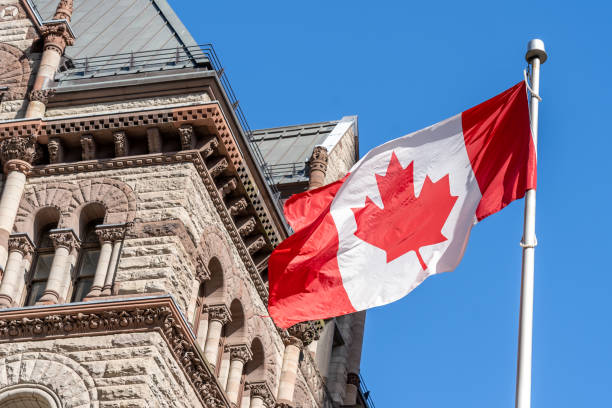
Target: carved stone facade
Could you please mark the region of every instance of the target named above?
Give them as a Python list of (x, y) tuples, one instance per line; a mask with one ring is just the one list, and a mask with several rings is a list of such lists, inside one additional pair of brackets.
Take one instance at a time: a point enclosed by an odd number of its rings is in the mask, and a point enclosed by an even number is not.
[[(73, 9), (93, 10), (86, 0), (73, 6), (72, 0), (58, 0), (52, 21), (36, 18), (38, 1), (5, 0), (0, 10), (0, 60), (8, 62), (0, 68), (0, 95), (0, 158), (6, 174), (0, 195), (0, 301), (0, 393), (25, 385), (41, 388), (63, 407), (149, 407), (330, 408), (344, 403), (332, 390), (347, 385), (347, 363), (332, 367), (334, 338), (340, 336), (350, 343), (350, 324), (341, 326), (342, 318), (323, 322), (303, 322), (285, 331), (276, 327), (268, 316), (267, 262), (272, 250), (290, 234), (275, 193), (258, 162), (259, 154), (234, 111), (236, 106), (215, 76), (224, 74), (205, 61), (189, 67), (169, 64), (162, 70), (119, 69), (113, 73), (78, 72), (70, 80), (64, 79), (81, 67), (69, 55), (81, 45), (72, 25), (83, 35), (89, 29), (73, 19)], [(320, 182), (332, 171), (347, 172), (352, 162), (332, 163), (336, 150), (315, 149), (310, 165), (311, 173), (321, 172)], [(149, 1), (135, 0), (133, 8), (148, 7)], [(156, 15), (161, 28), (173, 24)], [(107, 2), (98, 2), (96, 7), (109, 7)], [(328, 334), (331, 326), (339, 333)]]

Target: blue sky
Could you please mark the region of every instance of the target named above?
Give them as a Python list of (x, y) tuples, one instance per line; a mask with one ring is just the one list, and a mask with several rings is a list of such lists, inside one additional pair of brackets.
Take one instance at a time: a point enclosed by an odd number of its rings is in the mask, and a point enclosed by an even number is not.
[[(608, 257), (612, 249), (610, 208), (612, 204), (611, 160), (612, 134), (606, 120), (612, 115), (612, 51), (611, 6), (605, 2), (489, 2), (390, 2), (386, 1), (232, 2), (169, 1), (198, 43), (214, 43), (252, 128), (259, 128), (338, 119), (344, 115), (359, 115), (361, 154), (381, 143), (422, 128), (460, 112), (521, 81), (527, 40), (536, 37), (544, 39), (550, 58), (542, 67), (541, 87), (537, 229), (533, 378), (533, 407), (611, 407), (612, 401), (612, 271)], [(514, 403), (520, 280), (522, 200), (475, 226), (463, 261), (454, 272), (432, 277), (401, 301), (368, 312), (361, 370), (378, 407), (512, 407)]]

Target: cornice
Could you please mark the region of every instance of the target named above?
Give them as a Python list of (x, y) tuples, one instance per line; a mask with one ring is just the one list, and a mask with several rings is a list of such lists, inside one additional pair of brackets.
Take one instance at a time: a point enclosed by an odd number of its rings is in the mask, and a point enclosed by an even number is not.
[(45, 307), (32, 307), (17, 309), (9, 309), (0, 312), (0, 343), (19, 341), (31, 341), (70, 337), (79, 337), (103, 334), (114, 334), (124, 332), (147, 331), (157, 331), (162, 335), (177, 362), (190, 382), (203, 405), (208, 408), (230, 407), (229, 401), (215, 378), (213, 370), (198, 347), (194, 336), (171, 297), (163, 296), (152, 298), (146, 298), (117, 301), (78, 303)]

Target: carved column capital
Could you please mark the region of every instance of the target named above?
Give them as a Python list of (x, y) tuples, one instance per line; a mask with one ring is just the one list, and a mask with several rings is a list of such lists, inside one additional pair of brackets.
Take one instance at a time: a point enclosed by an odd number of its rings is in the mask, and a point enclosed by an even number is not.
[(298, 338), (289, 334), (285, 332), (281, 335), (284, 344), (287, 348), (287, 346), (294, 346), (300, 348), (303, 346), (303, 342)]
[(275, 403), (274, 408), (296, 408), (296, 407), (292, 402), (288, 401), (279, 401)]
[(30, 239), (27, 234), (14, 234), (9, 237), (8, 247), (10, 252), (14, 251), (18, 251), (25, 257), (33, 253), (35, 248), (34, 245)]
[(302, 341), (303, 345), (307, 346), (314, 341), (319, 339), (320, 334), (323, 328), (323, 325), (321, 321), (308, 321), (306, 322), (302, 322), (288, 328), (287, 332), (289, 336), (297, 338)]
[(66, 248), (70, 253), (73, 249), (77, 249), (80, 247), (80, 243), (76, 235), (72, 229), (54, 229), (49, 232), (49, 236), (53, 243), (55, 249), (62, 248)]
[(53, 97), (55, 94), (55, 89), (35, 89), (30, 92), (29, 97), (30, 101), (37, 101), (41, 102), (46, 105), (47, 105), (49, 98)]
[(96, 227), (95, 232), (98, 236), (101, 243), (106, 242), (110, 242), (112, 243), (116, 241), (120, 240), (124, 238), (126, 229), (125, 225), (100, 225)]
[(205, 309), (208, 312), (210, 321), (219, 321), (223, 325), (231, 321), (231, 317), (230, 312), (227, 306), (223, 304), (219, 305), (215, 305), (209, 306)]
[(73, 10), (73, 0), (60, 0), (55, 13), (53, 19), (57, 20), (62, 19), (66, 19), (70, 22)]
[(328, 153), (326, 148), (322, 146), (316, 146), (313, 150), (313, 152), (309, 160), (310, 170), (319, 170), (325, 172), (327, 168), (328, 160)]
[(269, 408), (273, 408), (275, 405), (275, 399), (272, 392), (270, 386), (265, 382), (255, 382), (253, 383), (248, 383), (247, 388), (249, 389), (251, 398), (257, 397), (263, 400), (265, 406)]
[(53, 49), (61, 55), (62, 55), (66, 46), (70, 46), (74, 44), (75, 37), (73, 36), (68, 27), (67, 23), (62, 21), (63, 22), (54, 22), (44, 23), (40, 30), (41, 35), (44, 39), (44, 45), (43, 50)]
[(16, 136), (6, 138), (0, 141), (0, 157), (4, 165), (5, 172), (13, 170), (21, 171), (27, 173), (31, 168), (31, 164), (36, 155), (36, 135), (24, 136), (26, 137)]
[(245, 344), (239, 344), (235, 345), (225, 345), (225, 351), (230, 353), (230, 360), (239, 360), (246, 363), (252, 359), (252, 353), (249, 346)]

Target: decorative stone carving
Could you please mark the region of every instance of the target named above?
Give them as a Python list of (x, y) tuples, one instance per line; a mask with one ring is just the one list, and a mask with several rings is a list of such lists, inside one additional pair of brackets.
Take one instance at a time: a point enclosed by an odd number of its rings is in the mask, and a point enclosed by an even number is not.
[(297, 408), (294, 404), (288, 401), (279, 401), (275, 403), (274, 408)]
[(68, 25), (64, 22), (55, 22), (51, 23), (45, 23), (40, 29), (41, 36), (44, 38), (44, 45), (43, 50), (53, 50), (57, 52), (61, 55), (63, 52), (66, 46), (70, 46), (74, 44), (74, 37), (68, 28)]
[(115, 148), (115, 156), (119, 157), (128, 155), (129, 148), (127, 135), (124, 131), (121, 131), (113, 133), (113, 140)]
[(210, 279), (211, 275), (211, 274), (208, 268), (207, 268), (205, 260), (200, 256), (199, 255), (196, 259), (196, 277), (199, 282), (203, 282)]
[(96, 144), (93, 135), (82, 135), (80, 139), (81, 149), (82, 150), (81, 157), (84, 161), (90, 160), (94, 160), (96, 155)]
[(260, 234), (255, 237), (252, 237), (245, 241), (245, 243), (247, 246), (248, 250), (251, 255), (255, 253), (261, 249), (265, 246), (266, 246), (266, 241), (263, 235), (261, 234)]
[(248, 383), (247, 388), (249, 389), (251, 398), (256, 397), (260, 397), (263, 401), (265, 406), (269, 408), (273, 408), (275, 405), (275, 399), (272, 392), (270, 388), (266, 382), (257, 382), (253, 383)]
[(218, 140), (217, 138), (213, 136), (209, 136), (205, 141), (200, 151), (204, 159), (208, 158), (210, 156), (217, 150), (218, 144)]
[(314, 168), (314, 170), (319, 170), (325, 172), (327, 168), (328, 158), (328, 153), (326, 148), (322, 146), (316, 146), (313, 150), (313, 152), (309, 160), (311, 172)]
[(359, 375), (355, 373), (349, 372), (347, 375), (347, 384), (351, 384), (356, 386), (358, 389), (360, 386), (360, 379)]
[(213, 305), (205, 308), (209, 315), (209, 320), (214, 320), (219, 321), (223, 325), (231, 321), (231, 317), (230, 312), (226, 305)]
[(225, 157), (221, 157), (214, 161), (208, 168), (209, 172), (213, 178), (215, 178), (221, 174), (222, 172), (228, 168), (228, 162), (226, 158)]
[(147, 131), (148, 149), (149, 153), (162, 153), (162, 140), (159, 128), (155, 127), (153, 128), (148, 128)]
[(179, 131), (182, 150), (190, 150), (194, 149), (196, 140), (193, 125), (186, 124), (179, 127)]
[(73, 10), (73, 0), (60, 0), (55, 13), (53, 19), (57, 20), (60, 19), (66, 19), (70, 22)]
[(33, 253), (35, 249), (33, 244), (29, 238), (26, 234), (16, 234), (10, 236), (8, 244), (9, 251), (17, 251), (21, 253), (25, 257)]
[(236, 189), (238, 184), (236, 178), (232, 177), (221, 181), (218, 188), (219, 192), (223, 198), (228, 194), (235, 190)]
[(76, 248), (80, 247), (80, 243), (73, 230), (71, 229), (63, 229), (61, 230), (58, 229), (50, 231), (49, 236), (53, 244), (55, 249), (62, 247), (67, 248), (69, 252)]
[(15, 6), (10, 5), (12, 6), (7, 6), (2, 8), (0, 12), (0, 19), (4, 21), (11, 20), (17, 17), (19, 13), (19, 9)]
[[(22, 163), (24, 168), (25, 169), (29, 170), (30, 166), (36, 155), (36, 136), (32, 135), (23, 137), (16, 136), (3, 139), (0, 143), (0, 157), (5, 165), (5, 171), (7, 170), (6, 166), (12, 161), (18, 161)], [(19, 165), (16, 169), (20, 170)]]
[(96, 227), (95, 232), (98, 236), (101, 242), (114, 242), (123, 239), (125, 235), (126, 228), (123, 226), (112, 226), (103, 225)]
[(319, 339), (320, 334), (323, 328), (323, 325), (321, 321), (309, 321), (307, 322), (302, 322), (288, 328), (287, 331), (290, 336), (300, 339), (303, 343), (305, 347), (314, 341)]
[(0, 318), (0, 342), (11, 342), (18, 338), (41, 338), (79, 334), (88, 335), (102, 332), (107, 333), (140, 330), (160, 330), (169, 347), (206, 408), (229, 407), (228, 403), (214, 378), (214, 374), (198, 353), (194, 341), (181, 324), (181, 317), (170, 307), (157, 304), (144, 304), (132, 306), (128, 303), (109, 306), (100, 306), (96, 312), (89, 307), (78, 307), (49, 312), (39, 311), (36, 315), (30, 314), (30, 317), (21, 317)]
[(37, 90), (32, 90), (29, 95), (30, 102), (31, 101), (38, 101), (46, 105), (47, 105), (49, 98), (50, 98), (55, 95), (56, 92), (55, 89), (39, 89)]
[(3, 61), (0, 65), (0, 88), (8, 86), (8, 90), (0, 91), (3, 101), (17, 100), (25, 98), (29, 78), (31, 71), (27, 56), (19, 49), (11, 45), (2, 43), (0, 46), (0, 61)]
[(239, 197), (237, 198), (231, 199), (227, 205), (227, 207), (229, 211), (232, 216), (235, 216), (244, 212), (248, 207), (248, 202), (246, 198), (244, 197)]
[(255, 217), (250, 216), (252, 217), (244, 218), (236, 222), (236, 225), (238, 229), (239, 234), (244, 237), (248, 235), (255, 230), (257, 224), (256, 223)]
[(60, 163), (64, 161), (64, 151), (63, 144), (60, 138), (57, 137), (49, 139), (47, 147), (49, 155), (49, 159), (51, 164)]
[(243, 344), (236, 345), (225, 345), (225, 351), (230, 353), (230, 360), (240, 360), (244, 363), (246, 363), (252, 359), (252, 353), (250, 349), (247, 345)]

